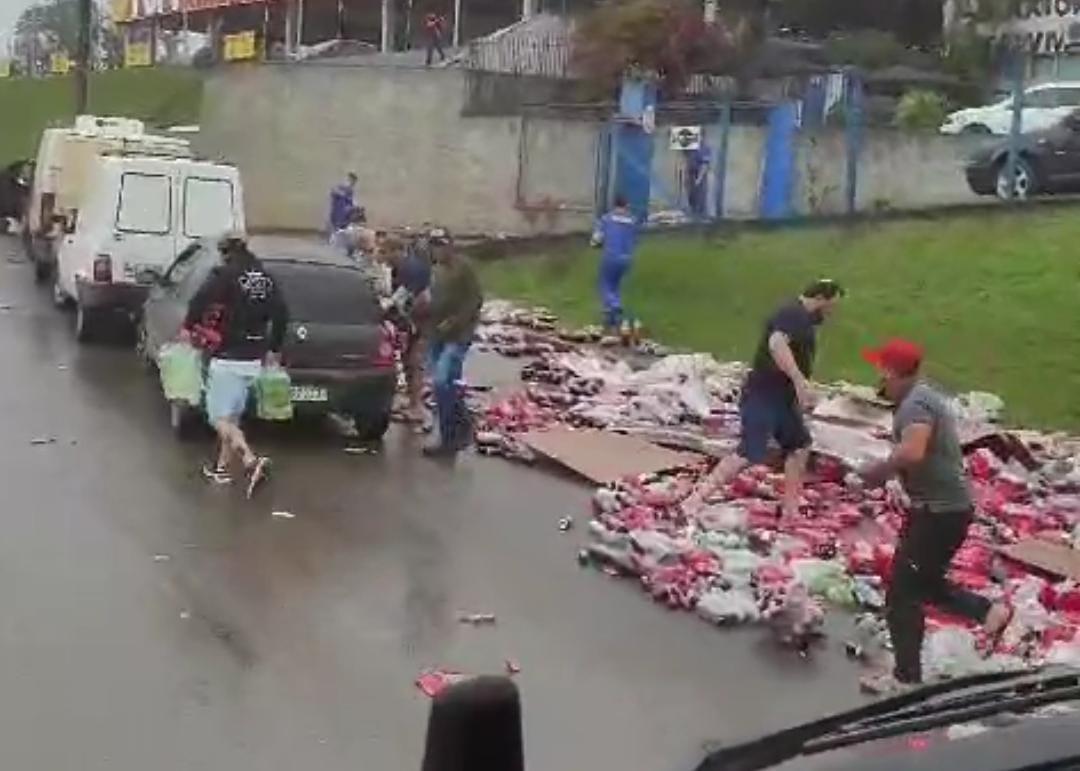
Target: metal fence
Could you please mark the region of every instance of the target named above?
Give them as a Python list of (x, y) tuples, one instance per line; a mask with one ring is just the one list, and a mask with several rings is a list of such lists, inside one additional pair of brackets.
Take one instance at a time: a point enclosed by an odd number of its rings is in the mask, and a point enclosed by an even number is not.
[(532, 34), (510, 34), (500, 37), (475, 41), (469, 45), (466, 61), (468, 69), (513, 74), (563, 78), (571, 75), (571, 46), (565, 35), (553, 33), (544, 35)]

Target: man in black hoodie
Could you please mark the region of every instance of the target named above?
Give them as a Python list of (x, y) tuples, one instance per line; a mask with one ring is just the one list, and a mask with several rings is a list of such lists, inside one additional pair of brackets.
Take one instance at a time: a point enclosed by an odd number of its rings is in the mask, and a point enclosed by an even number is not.
[(247, 481), (248, 498), (269, 473), (269, 458), (258, 456), (252, 451), (240, 426), (252, 389), (263, 367), (281, 366), (280, 355), (288, 321), (288, 310), (280, 290), (258, 259), (251, 252), (242, 236), (227, 233), (217, 244), (225, 263), (210, 274), (191, 301), (181, 334), (182, 339), (191, 339), (193, 329), (212, 314), (217, 317), (222, 342), (211, 354), (207, 377), (206, 398), (207, 417), (220, 438), (217, 459), (203, 469), (207, 479), (220, 484), (231, 483), (230, 468), (236, 460), (242, 464)]

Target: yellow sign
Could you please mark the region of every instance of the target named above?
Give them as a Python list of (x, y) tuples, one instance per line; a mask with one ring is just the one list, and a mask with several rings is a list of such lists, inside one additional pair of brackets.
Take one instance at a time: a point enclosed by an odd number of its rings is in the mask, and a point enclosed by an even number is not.
[(49, 70), (51, 74), (58, 75), (66, 75), (71, 71), (72, 67), (71, 61), (66, 52), (62, 52), (51, 53), (50, 60), (50, 65)]
[(133, 42), (129, 41), (125, 43), (124, 58), (124, 66), (127, 68), (148, 67), (152, 65), (152, 52), (150, 42)]
[(115, 23), (122, 23), (130, 21), (135, 18), (135, 14), (134, 3), (130, 0), (111, 0), (110, 5), (112, 18)]
[(224, 36), (223, 43), (223, 57), (225, 61), (238, 61), (255, 59), (258, 54), (255, 31), (248, 31)]
[(10, 78), (12, 74), (12, 68), (10, 60), (0, 60), (0, 79)]

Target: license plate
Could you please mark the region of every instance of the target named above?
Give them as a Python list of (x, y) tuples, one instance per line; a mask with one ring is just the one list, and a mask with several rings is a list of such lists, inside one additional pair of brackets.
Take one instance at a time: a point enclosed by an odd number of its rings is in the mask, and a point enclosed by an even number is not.
[(294, 403), (305, 403), (328, 402), (328, 392), (325, 387), (311, 386), (292, 386), (291, 391), (291, 398)]

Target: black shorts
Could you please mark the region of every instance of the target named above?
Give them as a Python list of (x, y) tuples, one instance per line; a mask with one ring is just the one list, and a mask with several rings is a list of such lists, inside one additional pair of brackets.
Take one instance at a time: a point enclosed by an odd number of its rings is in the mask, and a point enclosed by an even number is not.
[(787, 394), (760, 393), (746, 388), (743, 393), (740, 405), (741, 433), (738, 455), (753, 464), (761, 464), (767, 459), (769, 439), (775, 440), (786, 456), (811, 446), (812, 440), (801, 410), (795, 401)]

